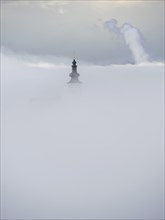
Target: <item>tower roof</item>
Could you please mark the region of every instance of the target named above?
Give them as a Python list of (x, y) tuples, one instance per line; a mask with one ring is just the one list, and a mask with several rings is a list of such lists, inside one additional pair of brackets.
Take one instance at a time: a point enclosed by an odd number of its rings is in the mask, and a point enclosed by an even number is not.
[(77, 67), (75, 58), (73, 58), (72, 65), (73, 63), (72, 67), (72, 71), (69, 75), (71, 78), (72, 79), (68, 82), (71, 83), (80, 83), (80, 80), (79, 82), (78, 78), (80, 75), (77, 71)]

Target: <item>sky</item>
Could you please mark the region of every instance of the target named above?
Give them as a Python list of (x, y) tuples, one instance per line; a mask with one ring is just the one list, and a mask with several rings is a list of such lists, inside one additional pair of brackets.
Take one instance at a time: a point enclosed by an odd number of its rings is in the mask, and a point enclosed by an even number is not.
[(147, 55), (148, 53), (151, 61), (164, 62), (164, 1), (160, 0), (152, 1), (148, 0), (142, 1), (136, 1), (132, 0), (128, 1), (45, 1), (26, 0), (22, 1), (12, 0), (1, 0), (1, 31), (2, 29), (1, 47), (3, 53), (13, 53), (17, 56), (25, 59), (38, 60), (49, 63), (68, 64), (68, 60), (72, 59), (73, 55), (77, 57), (81, 64), (100, 65), (119, 64), (134, 63), (134, 59), (129, 47), (122, 36), (116, 36), (116, 34), (109, 31), (105, 28), (105, 22), (113, 19), (117, 20), (120, 27), (126, 22), (137, 29), (141, 35), (142, 43)]

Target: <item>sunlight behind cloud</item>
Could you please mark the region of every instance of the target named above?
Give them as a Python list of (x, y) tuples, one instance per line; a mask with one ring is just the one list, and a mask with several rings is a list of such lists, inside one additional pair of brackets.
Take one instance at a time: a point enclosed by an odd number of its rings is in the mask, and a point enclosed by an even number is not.
[(144, 0), (143, 1), (141, 0), (135, 0), (137, 1), (133, 0), (125, 0), (121, 1), (123, 0), (121, 0), (114, 1), (114, 4), (117, 4), (123, 6), (132, 6), (134, 4), (139, 4), (140, 3), (141, 4), (145, 2)]

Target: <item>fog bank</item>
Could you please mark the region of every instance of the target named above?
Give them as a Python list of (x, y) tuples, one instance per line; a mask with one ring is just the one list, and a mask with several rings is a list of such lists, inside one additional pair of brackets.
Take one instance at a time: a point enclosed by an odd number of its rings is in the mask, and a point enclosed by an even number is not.
[(119, 218), (126, 219), (163, 219), (164, 171), (164, 150), (163, 146), (164, 128), (163, 124), (164, 114), (163, 102), (164, 98), (164, 84), (163, 80), (164, 68), (162, 64), (127, 65), (102, 67), (96, 66), (78, 66), (78, 70), (82, 84), (78, 86), (71, 86), (67, 84), (71, 70), (70, 66), (47, 68), (30, 66), (19, 60), (3, 56), (2, 61), (2, 194), (2, 219), (57, 219), (68, 218), (75, 219), (82, 218), (104, 219), (102, 218), (115, 219)]

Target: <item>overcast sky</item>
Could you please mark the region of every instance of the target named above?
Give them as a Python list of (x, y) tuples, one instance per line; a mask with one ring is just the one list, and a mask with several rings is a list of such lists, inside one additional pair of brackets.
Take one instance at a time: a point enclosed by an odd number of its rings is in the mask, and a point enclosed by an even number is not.
[(142, 1), (69, 1), (38, 1), (30, 0), (18, 1), (14, 0), (10, 1), (6, 0), (1, 0), (1, 19), (2, 36), (1, 43), (3, 50), (3, 52), (12, 51), (18, 55), (23, 57), (22, 55), (37, 57), (42, 57), (42, 59), (51, 62), (56, 62), (57, 59), (65, 63), (65, 60), (71, 59), (75, 54), (80, 63), (86, 62), (92, 64), (97, 64), (102, 65), (114, 63), (124, 63), (133, 62), (132, 56), (129, 49), (122, 38), (117, 36), (113, 33), (108, 32), (104, 27), (105, 22), (113, 18), (117, 20), (119, 25), (120, 26), (127, 22), (141, 31), (144, 40), (143, 44), (146, 51), (153, 60), (158, 61), (164, 61), (164, 56), (163, 52), (164, 44), (164, 1), (159, 0), (155, 1), (146, 0)]

